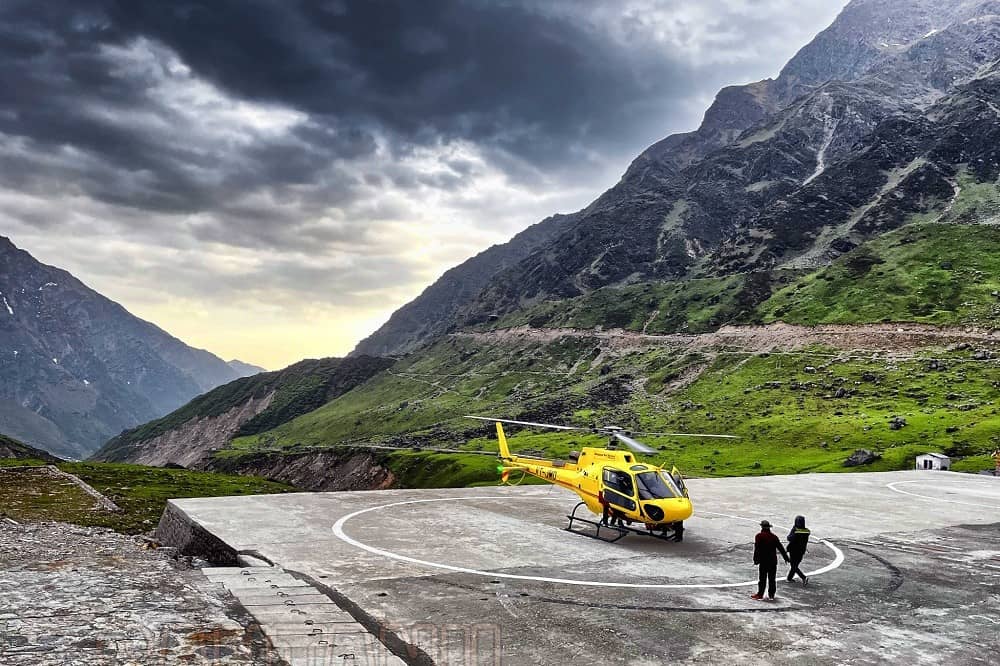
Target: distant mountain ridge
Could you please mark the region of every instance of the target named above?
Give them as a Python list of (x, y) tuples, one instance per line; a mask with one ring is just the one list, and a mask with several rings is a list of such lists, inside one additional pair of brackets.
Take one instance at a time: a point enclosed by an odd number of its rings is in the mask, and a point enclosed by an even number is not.
[(237, 373), (224, 361), (209, 352), (191, 347), (152, 324), (135, 317), (118, 304), (89, 288), (67, 271), (40, 263), (5, 237), (0, 237), (0, 431), (62, 457), (85, 458), (114, 434), (172, 411), (193, 397), (237, 377)]
[[(996, 183), (997, 175), (997, 59), (1000, 54), (1000, 3), (996, 0), (852, 0), (834, 23), (791, 59), (776, 79), (722, 89), (698, 130), (665, 138), (639, 155), (619, 182), (580, 212), (536, 225), (532, 243), (516, 238), (454, 268), (357, 347), (359, 351), (377, 348), (381, 354), (406, 353), (450, 331), (482, 324), (543, 301), (573, 298), (603, 287), (825, 265), (865, 241), (924, 215), (932, 221), (967, 205), (968, 185)], [(991, 219), (987, 209), (956, 221), (969, 222)]]
[(238, 377), (246, 377), (261, 373), (266, 372), (265, 368), (244, 362), (237, 359), (232, 359), (226, 363), (236, 373)]

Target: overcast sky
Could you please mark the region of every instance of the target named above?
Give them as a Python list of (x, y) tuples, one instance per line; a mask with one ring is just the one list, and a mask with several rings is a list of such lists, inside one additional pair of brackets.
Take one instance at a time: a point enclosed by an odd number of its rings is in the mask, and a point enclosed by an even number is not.
[(68, 269), (94, 288), (195, 346), (275, 369), (305, 357), (342, 355), (448, 268), (550, 214), (578, 210), (613, 184), (641, 149), (671, 133), (695, 128), (719, 87), (774, 76), (790, 57), (833, 19), (847, 0), (240, 0), (65, 0), (0, 0), (0, 232), (42, 261)]

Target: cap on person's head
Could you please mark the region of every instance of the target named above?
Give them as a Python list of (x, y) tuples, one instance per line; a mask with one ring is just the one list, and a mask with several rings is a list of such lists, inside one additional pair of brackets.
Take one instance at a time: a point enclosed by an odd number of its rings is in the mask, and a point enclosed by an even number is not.
[(767, 520), (762, 520), (760, 524), (761, 528), (769, 529), (771, 526), (770, 522)]

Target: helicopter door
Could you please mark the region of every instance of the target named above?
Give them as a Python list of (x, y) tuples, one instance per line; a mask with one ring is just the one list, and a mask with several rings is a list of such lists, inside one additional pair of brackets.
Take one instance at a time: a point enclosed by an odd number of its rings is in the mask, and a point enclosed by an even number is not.
[(608, 504), (631, 511), (636, 511), (636, 502), (632, 499), (635, 493), (633, 481), (631, 475), (626, 472), (609, 468), (604, 468), (602, 476), (602, 489), (603, 495)]
[(682, 493), (684, 497), (689, 497), (688, 489), (687, 488), (682, 475), (679, 470), (675, 467), (673, 467), (670, 475), (673, 480)]

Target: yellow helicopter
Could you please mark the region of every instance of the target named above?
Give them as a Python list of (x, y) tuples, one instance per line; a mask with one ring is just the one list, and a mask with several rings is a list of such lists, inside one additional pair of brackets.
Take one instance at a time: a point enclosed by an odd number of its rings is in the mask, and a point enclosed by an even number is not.
[[(655, 450), (632, 438), (632, 432), (613, 426), (585, 428), (476, 416), (466, 418), (496, 423), (501, 462), (501, 483), (509, 483), (510, 472), (518, 470), (575, 492), (582, 499), (570, 513), (568, 531), (614, 543), (630, 533), (677, 541), (683, 540), (683, 521), (692, 515), (693, 508), (683, 476), (674, 466), (669, 472), (661, 466), (640, 462), (634, 454), (653, 454)], [(551, 460), (511, 454), (502, 423), (567, 431), (581, 431), (609, 435), (608, 448), (584, 448), (579, 452), (570, 452), (568, 460)], [(731, 435), (709, 435), (685, 433), (645, 433), (651, 435), (737, 439)], [(577, 516), (577, 510), (585, 506), (590, 512), (601, 516), (599, 521)], [(597, 528), (594, 532), (574, 528), (577, 522)], [(632, 451), (619, 450), (616, 446), (619, 441)], [(644, 526), (644, 530), (632, 527), (633, 523)], [(605, 527), (605, 537), (600, 533)]]

